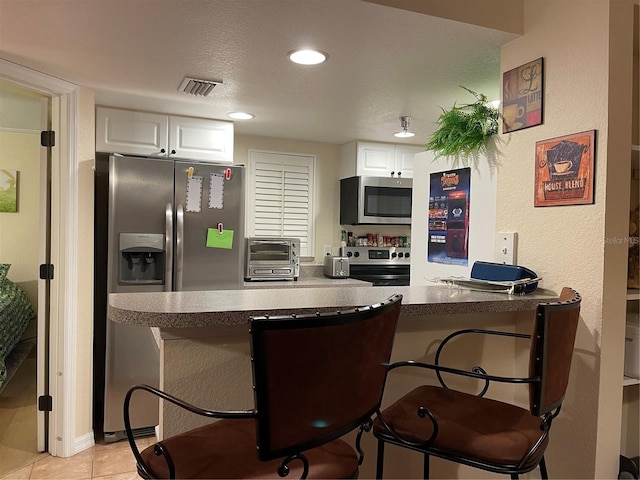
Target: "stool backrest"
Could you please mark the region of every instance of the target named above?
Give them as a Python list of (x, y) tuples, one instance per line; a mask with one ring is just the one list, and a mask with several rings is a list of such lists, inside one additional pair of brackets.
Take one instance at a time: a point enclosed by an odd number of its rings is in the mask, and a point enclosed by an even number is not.
[(537, 309), (531, 344), (529, 368), (529, 376), (541, 378), (541, 382), (531, 384), (530, 391), (530, 409), (533, 415), (545, 415), (560, 406), (564, 398), (568, 383), (578, 321), (580, 312), (581, 296), (574, 290), (564, 287), (557, 302), (540, 304)]
[(361, 425), (380, 407), (402, 296), (397, 294), (379, 304), (346, 311), (294, 316), (254, 317), (250, 318), (252, 361), (257, 417), (258, 455), (261, 461), (291, 455), (336, 439)]

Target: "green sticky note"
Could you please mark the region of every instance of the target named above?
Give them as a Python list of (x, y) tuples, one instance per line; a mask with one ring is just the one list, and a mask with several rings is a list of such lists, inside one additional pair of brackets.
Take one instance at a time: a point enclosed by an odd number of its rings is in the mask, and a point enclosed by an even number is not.
[(224, 230), (221, 234), (217, 228), (208, 228), (206, 244), (206, 247), (213, 248), (232, 249), (234, 230)]

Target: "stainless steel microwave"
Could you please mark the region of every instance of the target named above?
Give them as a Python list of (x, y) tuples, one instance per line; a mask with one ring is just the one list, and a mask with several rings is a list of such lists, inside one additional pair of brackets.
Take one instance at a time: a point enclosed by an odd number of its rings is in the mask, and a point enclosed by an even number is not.
[(245, 280), (249, 281), (258, 280), (297, 280), (299, 273), (300, 251), (300, 238), (285, 238), (277, 237), (273, 238), (257, 237), (249, 237), (246, 242), (245, 263)]
[(344, 225), (373, 224), (411, 224), (412, 194), (413, 179), (404, 178), (361, 176), (340, 179), (340, 224)]

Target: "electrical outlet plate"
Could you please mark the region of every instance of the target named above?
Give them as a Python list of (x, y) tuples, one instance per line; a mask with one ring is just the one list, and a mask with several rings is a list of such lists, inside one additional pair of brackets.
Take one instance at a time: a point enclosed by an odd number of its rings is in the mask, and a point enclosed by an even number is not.
[(332, 255), (332, 246), (330, 245), (324, 245), (324, 254), (325, 256), (330, 255)]
[(517, 232), (499, 232), (496, 234), (495, 253), (495, 261), (498, 263), (516, 265), (517, 259)]

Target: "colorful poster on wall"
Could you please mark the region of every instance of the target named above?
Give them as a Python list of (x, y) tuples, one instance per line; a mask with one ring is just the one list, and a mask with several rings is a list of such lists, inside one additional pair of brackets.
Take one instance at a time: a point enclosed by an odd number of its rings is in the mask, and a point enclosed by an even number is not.
[(542, 57), (516, 68), (503, 73), (502, 114), (503, 123), (502, 132), (507, 133), (542, 124), (544, 74)]
[(535, 163), (535, 188), (534, 207), (565, 205), (590, 204), (594, 203), (594, 176), (595, 130), (591, 130), (574, 134), (536, 142)]
[(18, 173), (16, 170), (0, 169), (0, 212), (17, 212), (17, 195)]
[(428, 233), (428, 262), (464, 266), (468, 266), (469, 206), (471, 168), (463, 168), (443, 172), (431, 173), (430, 178), (430, 185)]

